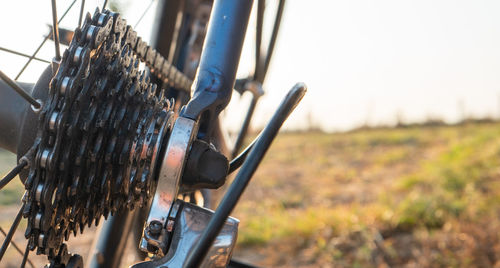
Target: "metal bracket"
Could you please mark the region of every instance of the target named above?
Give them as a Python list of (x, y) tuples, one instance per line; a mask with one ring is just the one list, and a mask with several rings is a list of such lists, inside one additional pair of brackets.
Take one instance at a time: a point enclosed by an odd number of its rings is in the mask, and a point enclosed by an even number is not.
[(204, 43), (200, 63), (193, 86), (194, 91), (192, 99), (182, 110), (174, 125), (159, 172), (158, 185), (153, 200), (140, 245), (141, 250), (155, 253), (160, 257), (167, 253), (168, 229), (168, 217), (175, 211), (173, 204), (177, 197), (180, 181), (192, 141), (197, 137), (209, 142), (219, 114), (228, 104), (231, 97), (240, 56), (253, 1), (249, 0), (236, 1), (232, 0), (215, 1), (211, 13), (206, 37)]
[[(171, 237), (169, 249), (165, 256), (157, 260), (144, 262), (133, 265), (131, 268), (181, 267), (185, 265), (186, 260), (190, 250), (197, 241), (202, 233), (206, 228), (208, 223), (212, 217), (214, 212), (180, 200), (177, 200), (173, 206), (180, 209), (175, 211), (176, 216), (170, 214), (169, 218), (176, 219), (172, 221), (172, 231), (168, 233)], [(223, 227), (209, 251), (206, 257), (199, 267), (208, 267), (213, 268), (226, 267), (229, 262), (236, 242), (239, 220), (229, 216), (225, 222)]]
[(152, 202), (148, 218), (146, 222), (143, 237), (140, 244), (140, 249), (146, 252), (150, 252), (152, 248), (161, 257), (166, 251), (167, 245), (163, 243), (166, 233), (164, 230), (167, 226), (168, 216), (171, 212), (171, 208), (177, 197), (180, 181), (187, 155), (197, 129), (197, 122), (191, 119), (182, 117), (178, 117), (172, 129), (166, 150), (161, 164), (156, 192)]

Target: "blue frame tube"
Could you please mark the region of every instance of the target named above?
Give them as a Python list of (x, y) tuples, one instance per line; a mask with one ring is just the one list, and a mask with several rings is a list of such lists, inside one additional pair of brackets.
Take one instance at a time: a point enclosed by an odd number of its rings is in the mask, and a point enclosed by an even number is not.
[(216, 120), (219, 114), (227, 105), (230, 101), (234, 84), (250, 13), (252, 8), (253, 0), (215, 0), (213, 6), (199, 66), (193, 85), (193, 97), (181, 113), (182, 116), (195, 120), (199, 120), (200, 128), (198, 137), (208, 139), (216, 123)]

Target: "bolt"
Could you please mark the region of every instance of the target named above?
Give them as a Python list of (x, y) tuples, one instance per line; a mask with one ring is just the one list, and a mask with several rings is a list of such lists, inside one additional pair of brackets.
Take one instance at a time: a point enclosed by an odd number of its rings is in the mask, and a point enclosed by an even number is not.
[(161, 233), (161, 230), (163, 226), (160, 221), (152, 221), (149, 226), (150, 232), (153, 235), (157, 235)]

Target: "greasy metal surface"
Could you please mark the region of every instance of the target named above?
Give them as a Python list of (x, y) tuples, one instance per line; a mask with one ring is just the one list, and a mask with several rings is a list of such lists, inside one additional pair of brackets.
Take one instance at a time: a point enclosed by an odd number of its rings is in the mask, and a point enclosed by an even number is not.
[[(46, 161), (41, 161), (41, 163), (46, 163), (48, 165), (50, 161), (49, 157), (51, 156), (48, 154), (43, 154), (46, 155), (46, 158), (42, 158), (42, 159), (46, 159)], [(48, 122), (53, 124), (51, 125), (55, 125), (55, 120), (52, 121), (54, 122), (50, 121)], [(178, 75), (174, 76), (177, 78), (173, 79), (175, 81), (179, 80), (177, 79)], [(152, 68), (154, 73), (156, 70), (153, 68)], [(55, 114), (51, 115), (51, 116), (55, 116), (53, 115)], [(162, 73), (158, 74), (161, 75), (161, 74)], [(174, 81), (173, 83), (175, 83)]]
[[(189, 148), (192, 142), (193, 137), (196, 132), (197, 125), (195, 121), (184, 117), (178, 117), (175, 122), (170, 135), (160, 168), (158, 179), (158, 185), (154, 196), (152, 202), (141, 244), (141, 250), (148, 251), (147, 245), (155, 242), (148, 240), (156, 240), (155, 247), (161, 244), (163, 238), (160, 233), (152, 234), (149, 228), (153, 224), (161, 225), (162, 228), (165, 228), (170, 210), (173, 203), (177, 197), (181, 177)], [(161, 254), (165, 252), (167, 248), (159, 248)]]
[(30, 172), (26, 181), (28, 196), (23, 216), (28, 218), (27, 235), (31, 251), (37, 247), (37, 253), (49, 254), (53, 260), (64, 254), (62, 240), (68, 240), (70, 233), (83, 232), (84, 226), (98, 223), (100, 218), (125, 208), (129, 209), (146, 204), (154, 190), (153, 171), (163, 135), (169, 127), (171, 115), (171, 104), (163, 96), (163, 90), (149, 83), (149, 74), (137, 68), (142, 60), (156, 76), (179, 88), (189, 88), (190, 80), (174, 68), (138, 37), (119, 15), (106, 10), (102, 12), (96, 11), (93, 18), (88, 15), (82, 28), (77, 30), (68, 50), (64, 54), (59, 69), (50, 84), (50, 96), (38, 116), (37, 133), (33, 146), (34, 153), (30, 157)]
[[(171, 235), (171, 242), (168, 253), (162, 258), (155, 261), (139, 263), (131, 267), (133, 268), (172, 267), (184, 267), (187, 256), (202, 233), (206, 228), (207, 224), (213, 215), (213, 211), (199, 207), (195, 205), (178, 200), (181, 204), (182, 208), (175, 221), (173, 232)], [(210, 268), (226, 267), (231, 257), (234, 246), (236, 242), (239, 221), (229, 216), (224, 223), (223, 227), (210, 248), (206, 257), (197, 267)]]

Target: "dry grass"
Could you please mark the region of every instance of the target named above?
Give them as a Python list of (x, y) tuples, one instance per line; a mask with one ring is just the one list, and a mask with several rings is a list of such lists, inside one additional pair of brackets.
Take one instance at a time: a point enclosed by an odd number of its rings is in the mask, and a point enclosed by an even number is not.
[(500, 257), (499, 217), (500, 207), (500, 124), (472, 124), (463, 126), (445, 127), (367, 130), (339, 134), (310, 133), (306, 134), (283, 134), (276, 141), (234, 214), (242, 220), (239, 239), (240, 257), (267, 266), (333, 267), (342, 266), (375, 267), (398, 266), (470, 266), (487, 267), (496, 265)]
[[(446, 267), (476, 266), (481, 267), (498, 266), (500, 257), (500, 147), (500, 124), (469, 124), (464, 126), (365, 130), (339, 134), (309, 133), (283, 133), (276, 140), (237, 207), (234, 215), (241, 220), (236, 256), (263, 266), (282, 267), (380, 267), (399, 266), (418, 267), (423, 266)], [(0, 193), (0, 207), (6, 216), (18, 205), (23, 185), (16, 183)], [(5, 174), (15, 161), (6, 153), (0, 153), (0, 174)], [(10, 250), (9, 256), (15, 259), (15, 253)], [(17, 239), (24, 245), (21, 233)], [(2, 216), (1, 226), (6, 226)]]

